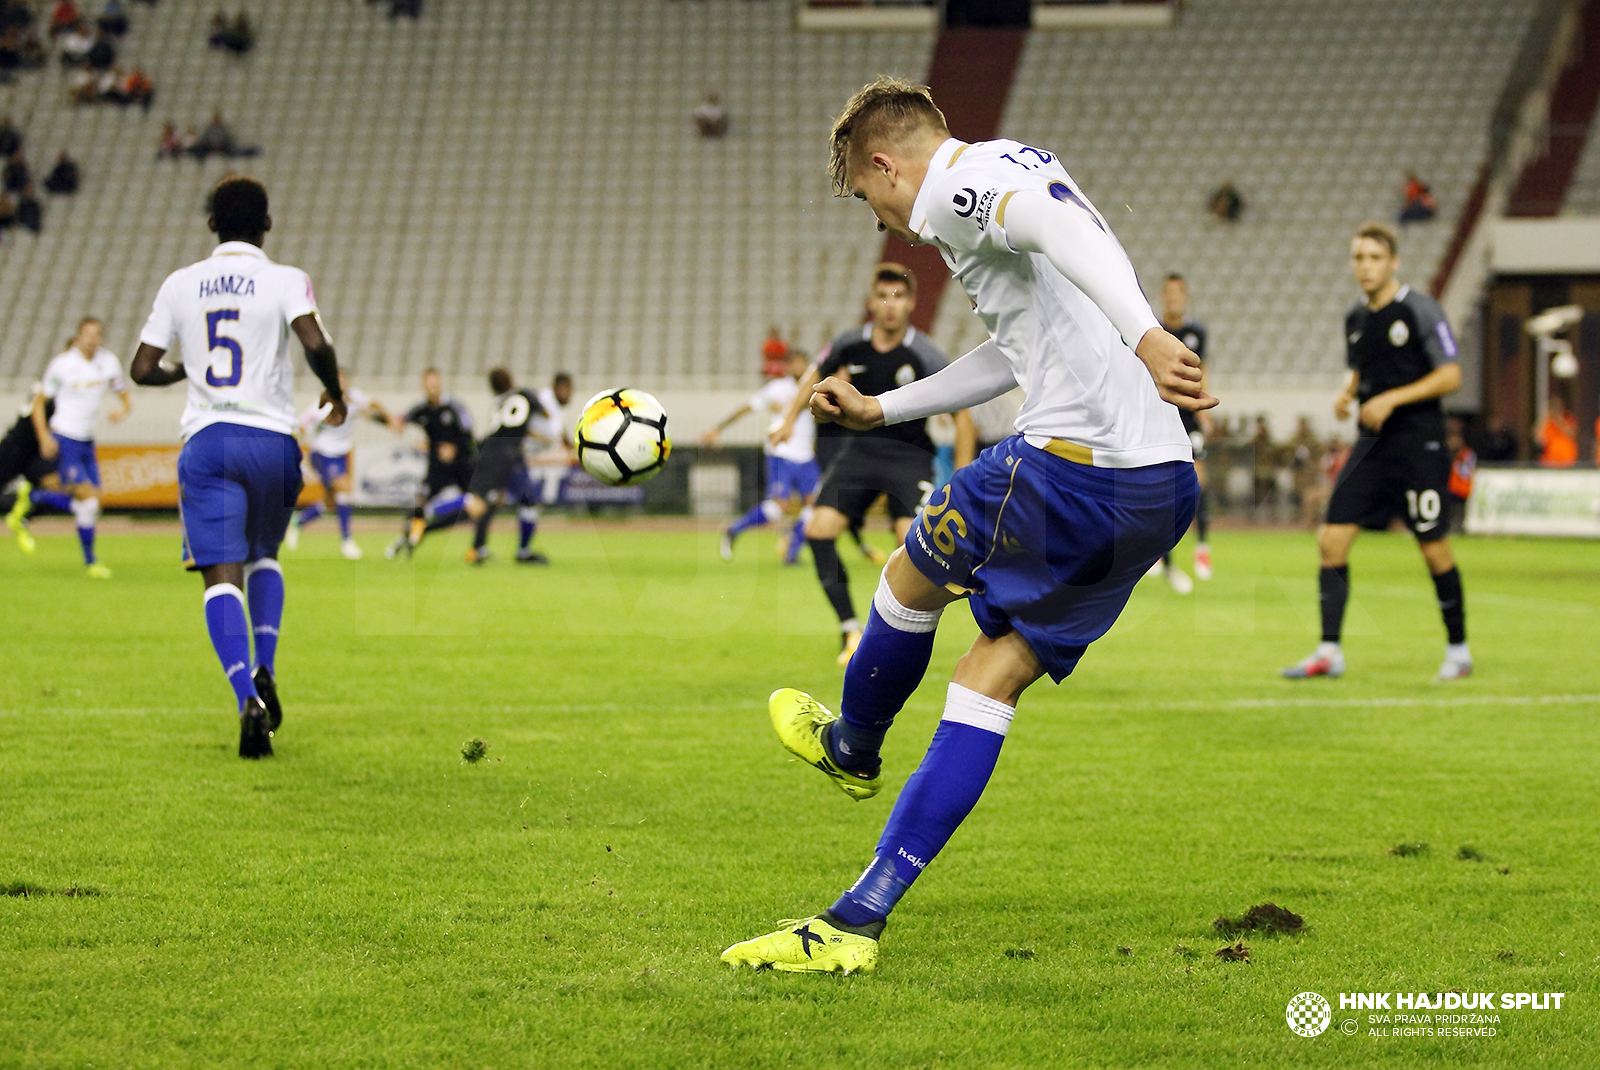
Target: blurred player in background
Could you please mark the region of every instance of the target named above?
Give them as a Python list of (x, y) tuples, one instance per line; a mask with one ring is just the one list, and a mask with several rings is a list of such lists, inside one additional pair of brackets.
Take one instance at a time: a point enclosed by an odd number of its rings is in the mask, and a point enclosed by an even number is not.
[[(1179, 413), (1194, 450), (1194, 467), (1200, 487), (1200, 496), (1195, 519), (1197, 542), (1194, 553), (1195, 578), (1208, 581), (1212, 575), (1211, 551), (1209, 545), (1209, 512), (1206, 499), (1207, 479), (1205, 460), (1205, 439), (1211, 432), (1211, 414), (1206, 411), (1192, 412), (1180, 409)], [(1209, 379), (1205, 371), (1207, 333), (1203, 324), (1187, 315), (1189, 295), (1186, 281), (1180, 273), (1169, 273), (1163, 283), (1161, 325), (1177, 338), (1202, 362), (1202, 390), (1209, 391)], [(1180, 594), (1193, 593), (1193, 582), (1181, 568), (1175, 565), (1169, 551), (1152, 571), (1159, 571), (1165, 575), (1171, 587)]]
[(526, 485), (526, 462), (523, 451), (523, 440), (530, 432), (530, 420), (547, 414), (534, 392), (516, 387), (509, 371), (503, 367), (491, 370), (488, 377), (494, 396), (494, 425), (480, 444), (476, 465), (469, 483), (465, 506), (467, 514), (475, 522), (474, 545), (464, 556), (469, 564), (483, 564), (491, 557), (486, 542), (494, 513), (500, 503), (516, 499)]
[[(38, 432), (33, 417), (33, 400), (40, 395), (40, 384), (35, 383), (29, 395), (29, 402), (22, 406), (14, 423), (0, 439), (0, 489), (16, 483), (12, 489), (0, 494), (0, 513), (4, 513), (6, 523), (15, 536), (22, 554), (32, 554), (35, 550), (35, 541), (26, 523), (30, 507), (30, 493), (36, 484), (55, 480), (56, 465), (41, 454)], [(55, 401), (46, 399), (43, 414), (46, 423), (54, 413)]]
[(859, 800), (881, 789), (879, 750), (886, 731), (927, 671), (941, 612), (965, 597), (982, 633), (956, 667), (941, 721), (922, 763), (898, 795), (870, 866), (828, 911), (726, 949), (723, 961), (788, 971), (871, 970), (887, 917), (970, 812), (990, 778), (1022, 692), (1047, 673), (1058, 682), (1072, 672), (1090, 644), (1112, 626), (1140, 577), (1187, 531), (1198, 494), (1190, 444), (1175, 406), (1199, 409), (1216, 403), (1201, 390), (1199, 360), (1157, 323), (1124, 250), (1052, 154), (1008, 140), (965, 145), (953, 138), (926, 88), (882, 77), (856, 95), (833, 128), (835, 190), (865, 199), (881, 224), (908, 241), (934, 243), (984, 320), (990, 339), (943, 370), (872, 397), (837, 377), (819, 383), (810, 405), (818, 420), (841, 419), (858, 428), (891, 428), (980, 403), (1021, 386), (1026, 394), (1013, 435), (964, 468), (924, 507), (913, 533), (886, 566), (864, 637), (845, 674), (841, 718), (801, 692), (782, 688), (769, 699), (769, 713), (784, 745)]
[[(839, 620), (841, 643), (838, 664), (848, 663), (863, 633), (848, 587), (848, 574), (837, 552), (836, 541), (853, 516), (862, 516), (880, 494), (885, 495), (897, 542), (903, 542), (919, 507), (931, 491), (934, 449), (924, 418), (898, 425), (861, 430), (849, 437), (823, 475), (805, 534), (822, 588)], [(910, 270), (896, 263), (881, 263), (873, 269), (868, 308), (872, 318), (853, 340), (830, 347), (830, 352), (799, 382), (799, 391), (782, 424), (771, 433), (768, 440), (781, 444), (791, 436), (816, 382), (840, 373), (864, 395), (876, 395), (936, 373), (948, 364), (941, 352), (912, 326), (910, 318), (916, 304), (916, 279)], [(954, 413), (957, 424), (956, 468), (971, 463), (975, 438), (969, 415), (963, 410)]]
[(472, 436), (472, 418), (465, 405), (443, 391), (442, 377), (436, 368), (428, 368), (422, 374), (423, 398), (402, 417), (391, 418), (390, 428), (400, 434), (406, 424), (414, 424), (422, 430), (427, 442), (428, 459), (423, 488), (401, 534), (385, 551), (391, 560), (403, 552), (409, 558), (428, 532), (453, 524), (465, 510), (465, 489), (470, 482), (475, 461), (476, 443)]
[[(285, 595), (283, 575), (276, 556), (302, 485), (289, 342), (291, 333), (301, 341), (308, 365), (325, 386), (326, 422), (336, 426), (346, 414), (336, 355), (322, 325), (311, 283), (304, 271), (268, 260), (261, 247), (271, 226), (266, 189), (256, 180), (231, 176), (215, 187), (208, 224), (221, 241), (210, 257), (170, 274), (158, 292), (132, 364), (131, 377), (142, 386), (162, 386), (188, 379), (178, 471), (185, 541), (205, 583), (204, 615), (213, 646), (236, 697), (240, 720), (240, 757), (259, 758), (273, 754), (271, 738), (284, 716), (276, 689), (275, 662)], [(175, 367), (161, 361), (176, 340), (183, 362)]]
[[(764, 499), (733, 523), (722, 535), (720, 550), (723, 560), (732, 560), (734, 541), (744, 532), (774, 522), (787, 515), (798, 514), (786, 554), (786, 561), (797, 555), (808, 503), (815, 492), (820, 474), (814, 452), (814, 422), (808, 410), (798, 415), (787, 438), (779, 443), (763, 440), (766, 487)], [(719, 447), (722, 431), (752, 412), (768, 415), (768, 434), (782, 426), (799, 389), (799, 383), (813, 366), (805, 353), (791, 350), (779, 376), (770, 380), (746, 403), (701, 437), (703, 446)]]
[(336, 511), (340, 530), (342, 556), (348, 560), (359, 560), (363, 555), (351, 532), (354, 436), (357, 419), (363, 416), (388, 427), (392, 417), (382, 405), (357, 388), (350, 387), (347, 373), (340, 369), (340, 379), (347, 405), (347, 416), (337, 424), (327, 423), (328, 407), (314, 406), (301, 415), (299, 423), (300, 437), (307, 446), (311, 466), (323, 488), (323, 499), (297, 512), (291, 521), (284, 542), (289, 550), (297, 549), (301, 528), (330, 510)]
[[(36, 488), (29, 495), (33, 504), (73, 513), (89, 578), (108, 579), (113, 573), (97, 560), (95, 549), (96, 522), (100, 511), (100, 476), (94, 444), (94, 430), (103, 397), (109, 390), (118, 393), (121, 407), (108, 415), (113, 423), (122, 421), (132, 408), (128, 388), (118, 356), (101, 346), (104, 328), (98, 319), (85, 318), (68, 348), (48, 364), (33, 402), (32, 417), (41, 456), (55, 462), (60, 489)], [(48, 401), (54, 401), (54, 413), (46, 417), (45, 408)]]
[(559, 499), (563, 478), (576, 460), (566, 420), (566, 405), (571, 401), (572, 383), (570, 374), (563, 371), (555, 375), (550, 386), (540, 389), (536, 396), (543, 411), (529, 418), (529, 433), (523, 440), (525, 466), (523, 483), (517, 494), (518, 514), (518, 546), (516, 561), (526, 564), (549, 564), (548, 556), (531, 548), (543, 507), (555, 504)]
[(1440, 680), (1456, 680), (1471, 674), (1472, 661), (1466, 638), (1463, 588), (1448, 540), (1448, 518), (1444, 509), (1452, 468), (1440, 398), (1458, 389), (1462, 381), (1456, 343), (1437, 301), (1400, 283), (1395, 232), (1383, 223), (1362, 225), (1351, 244), (1353, 271), (1365, 298), (1350, 308), (1345, 321), (1349, 378), (1333, 407), (1338, 419), (1347, 419), (1353, 403), (1358, 405), (1359, 436), (1330, 495), (1325, 523), (1318, 532), (1322, 640), (1310, 656), (1282, 671), (1287, 678), (1338, 677), (1345, 671), (1340, 635), (1349, 589), (1348, 554), (1360, 527), (1382, 530), (1399, 514), (1414, 535), (1432, 579), (1447, 635), (1445, 656), (1437, 675)]

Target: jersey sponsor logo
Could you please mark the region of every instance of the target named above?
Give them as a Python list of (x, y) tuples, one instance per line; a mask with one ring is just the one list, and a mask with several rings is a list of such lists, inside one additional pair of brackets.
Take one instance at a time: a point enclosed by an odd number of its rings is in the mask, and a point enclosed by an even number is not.
[(1347, 340), (1350, 345), (1356, 344), (1362, 337), (1362, 332), (1358, 330), (1349, 334)]
[(999, 190), (991, 189), (986, 191), (979, 199), (976, 214), (976, 221), (980, 231), (985, 229), (993, 213), (994, 208), (999, 195)]
[(897, 370), (894, 377), (897, 386), (906, 386), (916, 380), (916, 373), (914, 368), (909, 364), (903, 364)]
[(213, 279), (199, 281), (199, 298), (203, 299), (224, 294), (239, 296), (255, 296), (254, 278), (235, 275), (223, 275)]
[(1388, 331), (1388, 337), (1393, 346), (1399, 347), (1405, 345), (1410, 337), (1409, 329), (1405, 321), (1396, 319), (1391, 325)]
[(971, 188), (963, 188), (953, 195), (952, 201), (956, 214), (964, 218), (970, 217), (976, 209), (977, 203), (977, 192)]

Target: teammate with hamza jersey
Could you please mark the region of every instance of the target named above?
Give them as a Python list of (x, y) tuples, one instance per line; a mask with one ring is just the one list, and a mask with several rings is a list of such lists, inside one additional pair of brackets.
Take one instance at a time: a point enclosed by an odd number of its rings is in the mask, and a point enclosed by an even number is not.
[(1469, 676), (1473, 663), (1466, 639), (1462, 581), (1449, 544), (1445, 497), (1449, 489), (1451, 462), (1440, 398), (1458, 389), (1462, 381), (1457, 346), (1439, 303), (1396, 279), (1399, 261), (1394, 230), (1381, 223), (1367, 223), (1359, 229), (1351, 245), (1353, 272), (1365, 297), (1348, 311), (1345, 323), (1349, 379), (1333, 406), (1339, 419), (1348, 418), (1352, 404), (1358, 405), (1359, 436), (1333, 488), (1318, 537), (1322, 640), (1310, 656), (1282, 671), (1287, 678), (1338, 677), (1345, 669), (1340, 633), (1349, 589), (1348, 554), (1360, 527), (1383, 531), (1395, 515), (1402, 516), (1413, 534), (1431, 576), (1447, 635), (1446, 654), (1436, 676), (1445, 682)]
[[(302, 270), (270, 261), (261, 248), (272, 224), (265, 187), (253, 179), (231, 176), (215, 187), (208, 224), (221, 241), (208, 258), (172, 273), (161, 286), (132, 363), (131, 378), (142, 386), (164, 386), (187, 379), (188, 398), (181, 422), (182, 445), (178, 465), (182, 520), (187, 546), (205, 584), (204, 615), (213, 646), (236, 697), (240, 719), (240, 758), (258, 758), (272, 755), (272, 735), (283, 721), (274, 668), (286, 588), (277, 555), (302, 484), (293, 395), (294, 368), (289, 355), (290, 336), (300, 339), (309, 366), (323, 385), (327, 422), (336, 426), (346, 416), (335, 351), (322, 325), (310, 279)], [(181, 346), (181, 365), (162, 361), (175, 341)]]
[(885, 733), (926, 672), (940, 615), (947, 604), (965, 597), (982, 633), (956, 667), (941, 721), (922, 763), (896, 799), (872, 863), (828, 911), (726, 949), (723, 961), (790, 971), (874, 970), (880, 935), (890, 912), (975, 805), (993, 770), (1021, 693), (1046, 673), (1059, 683), (1115, 620), (1140, 577), (1187, 531), (1199, 497), (1191, 450), (1178, 410), (1212, 408), (1195, 354), (1156, 323), (1132, 266), (1103, 219), (1049, 152), (1007, 140), (966, 144), (952, 138), (927, 89), (883, 76), (857, 93), (833, 127), (831, 169), (836, 193), (866, 200), (883, 229), (938, 248), (989, 330), (989, 340), (929, 378), (869, 398), (835, 377), (819, 382), (810, 403), (814, 417), (864, 429), (895, 424), (982, 403), (1020, 385), (1025, 395), (1012, 436), (987, 450), (937, 492), (885, 569), (862, 640), (846, 671), (840, 717), (800, 691), (775, 691), (768, 708), (782, 743), (857, 800), (881, 789), (878, 752)]
[[(815, 492), (820, 474), (815, 455), (815, 425), (807, 409), (791, 427), (791, 433), (781, 442), (764, 441), (766, 489), (763, 499), (726, 529), (719, 548), (723, 560), (732, 560), (734, 540), (744, 532), (776, 521), (791, 511), (799, 514), (790, 537), (786, 560), (797, 554), (810, 499)], [(805, 353), (792, 349), (787, 358), (786, 373), (773, 378), (744, 404), (703, 435), (700, 442), (709, 448), (720, 445), (722, 431), (750, 413), (765, 413), (769, 418), (768, 434), (784, 425), (787, 412), (799, 391), (799, 382), (812, 367)]]
[[(109, 391), (119, 394), (121, 406), (108, 417), (114, 422), (124, 419), (131, 408), (128, 388), (118, 356), (101, 346), (104, 326), (95, 318), (83, 319), (69, 347), (48, 364), (33, 405), (34, 423), (42, 455), (56, 462), (60, 488), (35, 488), (30, 496), (34, 505), (45, 505), (73, 514), (85, 562), (87, 577), (108, 580), (113, 573), (97, 560), (95, 549), (96, 523), (100, 510), (100, 477), (94, 441), (94, 429), (104, 395)], [(45, 401), (54, 401), (54, 413), (45, 419)]]

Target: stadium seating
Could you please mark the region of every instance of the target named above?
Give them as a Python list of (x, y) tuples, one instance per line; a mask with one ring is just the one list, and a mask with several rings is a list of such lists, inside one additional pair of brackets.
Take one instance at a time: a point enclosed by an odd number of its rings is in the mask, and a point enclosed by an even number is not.
[[(0, 99), (23, 127), (36, 171), (68, 147), (84, 166), (85, 186), (75, 198), (49, 198), (43, 236), (11, 231), (0, 244), (0, 381), (34, 375), (86, 312), (107, 319), (110, 345), (127, 356), (160, 278), (207, 251), (202, 199), (229, 163), (155, 160), (160, 124), (201, 125), (218, 106), (241, 140), (266, 150), (238, 166), (270, 184), (278, 227), (269, 252), (310, 270), (342, 356), (364, 380), (412, 376), (428, 363), (469, 374), (503, 362), (530, 376), (573, 365), (586, 381), (617, 377), (673, 389), (753, 383), (759, 340), (775, 320), (809, 349), (848, 320), (881, 243), (859, 211), (831, 201), (823, 169), (827, 125), (844, 95), (880, 70), (922, 77), (934, 42), (931, 33), (798, 33), (786, 2), (636, 0), (471, 0), (427, 6), (422, 21), (386, 19), (376, 4), (283, 0), (257, 10), (258, 47), (241, 59), (205, 46), (211, 0), (135, 5), (122, 56), (153, 74), (159, 90), (153, 110), (69, 107), (59, 71), (24, 72)], [(1442, 216), (1404, 236), (1408, 278), (1427, 280), (1485, 147), (1487, 120), (1534, 0), (1193, 0), (1171, 30), (1031, 34), (1002, 131), (1055, 149), (1114, 224), (1151, 285), (1169, 268), (1191, 275), (1197, 312), (1211, 324), (1218, 377), (1261, 386), (1317, 386), (1339, 376), (1338, 314), (1351, 296), (1343, 241), (1363, 217), (1392, 218), (1407, 169), (1433, 183)], [(708, 89), (720, 90), (733, 122), (727, 139), (701, 140), (688, 115)], [(1208, 190), (1231, 178), (1249, 202), (1243, 220), (1229, 227), (1204, 214)], [(976, 339), (962, 300), (952, 292), (934, 334), (953, 351)]]
[[(1003, 135), (1054, 149), (1115, 228), (1154, 296), (1165, 271), (1178, 270), (1190, 278), (1194, 312), (1211, 327), (1210, 362), (1219, 384), (1257, 388), (1336, 387), (1344, 372), (1338, 322), (1355, 292), (1347, 263), (1348, 234), (1365, 218), (1394, 220), (1407, 170), (1429, 181), (1441, 207), (1437, 220), (1402, 232), (1404, 277), (1427, 286), (1487, 147), (1489, 117), (1531, 15), (1532, 0), (1194, 0), (1169, 31), (1030, 34), (1002, 126)], [(1240, 221), (1226, 225), (1204, 211), (1211, 190), (1231, 179), (1248, 204)], [(976, 341), (976, 329), (959, 301), (946, 302), (934, 334), (947, 341)]]
[(1563, 214), (1570, 216), (1595, 217), (1600, 215), (1600, 118), (1592, 124), (1563, 208)]

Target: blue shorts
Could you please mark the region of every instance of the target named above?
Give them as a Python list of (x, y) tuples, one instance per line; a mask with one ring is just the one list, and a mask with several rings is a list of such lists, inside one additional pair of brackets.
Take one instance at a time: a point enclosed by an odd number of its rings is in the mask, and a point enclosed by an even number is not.
[(56, 470), (61, 483), (64, 488), (82, 484), (90, 484), (99, 490), (101, 479), (93, 441), (85, 441), (56, 435), (59, 450), (56, 461)]
[(334, 481), (349, 472), (349, 455), (330, 456), (312, 452), (310, 458), (312, 468), (325, 488), (331, 488)]
[(906, 538), (905, 549), (919, 570), (934, 583), (968, 591), (972, 614), (984, 634), (994, 639), (1014, 630), (1026, 640), (1043, 667), (1058, 682), (1072, 672), (1087, 646), (1111, 628), (1140, 578), (1183, 537), (1195, 513), (1200, 488), (1190, 462), (1167, 462), (1134, 469), (1098, 468), (1060, 458), (1013, 436), (988, 449), (935, 494)]
[(302, 487), (299, 447), (292, 436), (270, 430), (219, 422), (197, 431), (183, 446), (178, 463), (182, 523), (192, 559), (201, 568), (232, 562), (249, 562), (276, 555)]
[(799, 462), (768, 455), (766, 459), (767, 490), (765, 496), (767, 500), (782, 501), (792, 498), (806, 499), (814, 492), (820, 479), (820, 468), (815, 460)]

